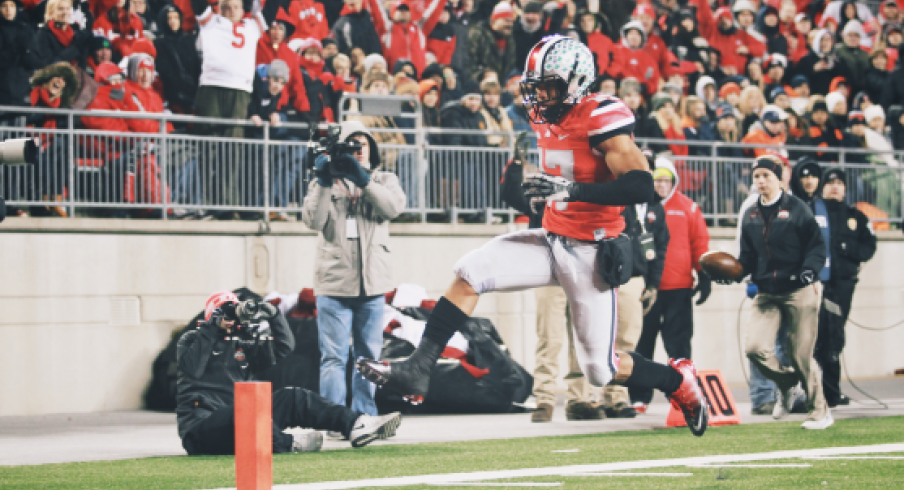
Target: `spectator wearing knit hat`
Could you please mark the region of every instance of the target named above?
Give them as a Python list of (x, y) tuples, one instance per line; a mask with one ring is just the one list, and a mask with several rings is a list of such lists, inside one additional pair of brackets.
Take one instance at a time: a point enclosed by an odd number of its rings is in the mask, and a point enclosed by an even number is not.
[(752, 127), (749, 133), (742, 139), (742, 143), (748, 144), (771, 145), (771, 147), (761, 148), (754, 148), (748, 152), (757, 157), (767, 154), (780, 153), (787, 158), (787, 151), (782, 148), (786, 141), (786, 126), (785, 122), (788, 118), (787, 112), (773, 105), (768, 105), (761, 110), (760, 117), (760, 125)]
[(288, 84), (288, 94), (291, 94), (291, 104), (299, 112), (310, 112), (310, 106), (298, 62), (298, 56), (289, 46), (286, 41), (292, 37), (296, 28), (293, 21), (281, 7), (267, 32), (258, 40), (256, 55), (256, 66), (269, 65), (276, 59), (282, 60), (290, 72), (284, 81)]
[(842, 36), (843, 42), (836, 45), (836, 51), (841, 64), (847, 71), (853, 86), (852, 93), (858, 93), (865, 85), (865, 75), (870, 65), (869, 54), (861, 48), (861, 42), (866, 36), (860, 21), (851, 19), (845, 26), (842, 32)]
[(768, 97), (775, 88), (783, 87), (785, 78), (785, 74), (788, 67), (787, 58), (780, 54), (772, 54), (767, 56), (763, 63), (765, 85), (763, 87), (763, 93)]
[(337, 40), (340, 52), (350, 56), (352, 49), (356, 47), (362, 49), (365, 55), (374, 54), (380, 54), (382, 50), (381, 40), (376, 30), (370, 13), (363, 6), (365, 0), (344, 0), (345, 4), (340, 12), (340, 16), (333, 26), (331, 32), (331, 37)]
[(737, 108), (741, 92), (740, 86), (733, 82), (726, 82), (719, 90), (718, 96), (721, 101), (729, 103), (732, 107)]
[[(841, 147), (843, 144), (843, 127), (840, 128), (835, 125), (830, 116), (829, 107), (824, 98), (820, 97), (813, 100), (809, 109), (810, 118), (809, 125), (809, 133), (812, 146), (816, 146), (830, 148)], [(837, 161), (837, 153), (817, 151), (815, 157), (821, 161)]]
[(468, 46), (469, 64), (466, 68), (465, 77), (476, 81), (481, 74), (488, 69), (492, 70), (499, 74), (508, 74), (516, 65), (516, 52), (517, 48), (512, 34), (514, 18), (514, 13), (509, 3), (501, 2), (496, 5), (488, 22), (475, 24), (470, 27), (468, 38)]
[(421, 21), (413, 23), (410, 8), (411, 0), (401, 0), (394, 5), (388, 14), (379, 0), (367, 0), (367, 6), (371, 13), (375, 29), (382, 42), (383, 52), (389, 65), (395, 65), (397, 60), (406, 59), (412, 62), (419, 75), (426, 66), (425, 54), (426, 50), (425, 41), (436, 25), (445, 8), (446, 0), (430, 0), (425, 9)]
[[(644, 40), (642, 48), (653, 62), (661, 75), (668, 72), (670, 69), (668, 44), (663, 39), (662, 34), (657, 23), (657, 14), (653, 6), (648, 3), (643, 3), (639, 2), (632, 15), (632, 19), (640, 24), (640, 30)], [(709, 6), (707, 2), (701, 3), (701, 10), (709, 11)], [(656, 86), (650, 94), (659, 89)], [(624, 26), (620, 34), (624, 35)]]
[(886, 120), (885, 113), (882, 107), (878, 105), (872, 105), (863, 111), (868, 126), (879, 134), (885, 135), (886, 131)]
[(737, 27), (731, 11), (728, 7), (720, 7), (713, 15), (715, 27), (711, 31), (708, 38), (709, 44), (720, 51), (724, 73), (728, 76), (743, 74), (750, 58), (761, 58), (765, 51), (765, 46), (745, 30)]

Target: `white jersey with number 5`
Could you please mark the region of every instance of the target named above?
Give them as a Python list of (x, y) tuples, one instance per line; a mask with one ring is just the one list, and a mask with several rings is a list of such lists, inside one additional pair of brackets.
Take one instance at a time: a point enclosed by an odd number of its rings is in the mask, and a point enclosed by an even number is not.
[(203, 53), (202, 73), (200, 79), (200, 86), (214, 86), (252, 92), (255, 69), (257, 44), (265, 31), (266, 22), (260, 13), (244, 18), (237, 24), (214, 12), (209, 7), (198, 17)]

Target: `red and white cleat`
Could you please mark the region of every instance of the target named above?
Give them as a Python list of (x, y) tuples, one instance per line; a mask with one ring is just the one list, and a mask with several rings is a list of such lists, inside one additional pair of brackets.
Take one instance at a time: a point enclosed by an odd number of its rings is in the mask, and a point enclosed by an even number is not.
[(692, 360), (686, 359), (670, 359), (669, 365), (680, 373), (684, 379), (678, 389), (669, 396), (671, 404), (682, 412), (688, 427), (695, 436), (702, 436), (708, 425), (709, 409), (706, 399), (698, 383), (696, 369)]

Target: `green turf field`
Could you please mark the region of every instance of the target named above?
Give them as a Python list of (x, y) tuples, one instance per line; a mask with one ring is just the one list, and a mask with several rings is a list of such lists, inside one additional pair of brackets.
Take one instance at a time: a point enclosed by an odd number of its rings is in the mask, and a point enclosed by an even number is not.
[[(904, 417), (841, 420), (826, 431), (804, 431), (798, 422), (760, 424), (711, 428), (703, 438), (694, 438), (685, 428), (613, 433), (597, 435), (409, 445), (374, 445), (364, 448), (305, 454), (278, 455), (274, 457), (274, 484), (366, 479), (400, 476), (604, 463), (726, 454), (760, 453), (772, 451), (904, 442)], [(562, 482), (562, 489), (594, 489), (613, 486), (642, 489), (723, 488), (727, 489), (820, 488), (904, 488), (904, 460), (795, 460), (784, 463), (813, 464), (811, 468), (662, 468), (638, 471), (651, 473), (674, 472), (694, 473), (689, 477), (548, 476), (525, 478), (510, 481)], [(12, 467), (0, 467), (0, 489), (104, 489), (113, 490), (166, 489), (209, 489), (235, 486), (233, 457), (186, 457)], [(551, 451), (575, 449), (579, 452), (557, 453)], [(433, 486), (404, 488), (438, 488)], [(762, 461), (772, 464), (784, 461)]]

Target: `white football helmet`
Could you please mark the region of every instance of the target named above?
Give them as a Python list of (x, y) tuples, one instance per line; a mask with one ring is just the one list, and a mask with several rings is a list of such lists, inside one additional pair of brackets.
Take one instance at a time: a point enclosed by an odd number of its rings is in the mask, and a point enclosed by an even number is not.
[[(539, 124), (556, 122), (567, 113), (570, 108), (581, 100), (587, 93), (596, 76), (593, 55), (587, 46), (568, 37), (560, 35), (551, 35), (545, 37), (533, 47), (527, 58), (521, 82), (521, 89), (531, 122)], [(538, 89), (543, 92), (544, 98), (538, 98)]]

